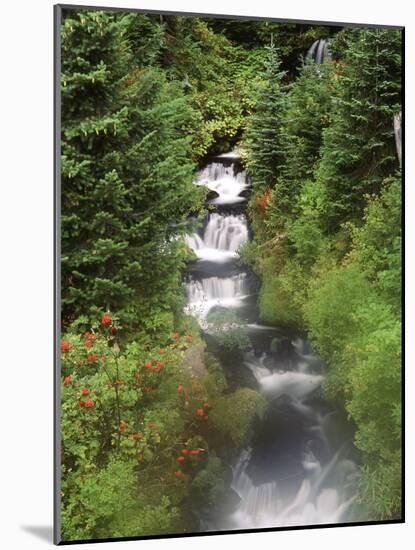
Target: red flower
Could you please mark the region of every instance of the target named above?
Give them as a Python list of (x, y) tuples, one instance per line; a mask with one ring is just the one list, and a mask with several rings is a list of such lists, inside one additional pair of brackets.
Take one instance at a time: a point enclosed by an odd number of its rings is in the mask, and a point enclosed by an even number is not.
[(176, 460), (180, 463), (184, 461), (185, 457), (183, 456), (178, 456)]
[(193, 455), (198, 455), (200, 454), (200, 450), (198, 449), (194, 449), (193, 451), (192, 449), (190, 454)]
[(333, 59), (332, 62), (333, 65), (336, 65), (337, 63), (336, 59)]
[(94, 405), (94, 401), (90, 400), (80, 400), (79, 403), (81, 407), (90, 408), (92, 408)]
[(66, 340), (63, 340), (61, 343), (61, 352), (65, 353), (69, 351), (70, 347), (70, 343)]
[(142, 435), (138, 433), (134, 433), (130, 435), (130, 438), (136, 440), (138, 440), (142, 438)]
[(90, 394), (90, 390), (86, 388), (83, 388), (82, 391), (82, 395), (86, 396)]
[(180, 470), (176, 470), (178, 471), (175, 471), (175, 476), (178, 478), (182, 477), (183, 474), (182, 473)]
[(103, 356), (102, 358), (102, 362), (105, 363), (106, 363), (107, 358), (105, 357), (107, 356)]
[(90, 362), (94, 362), (98, 360), (98, 356), (94, 353), (92, 354), (91, 354), (87, 357), (87, 361)]
[(163, 361), (158, 360), (157, 362), (156, 360), (156, 367), (153, 369), (157, 372), (159, 372), (164, 365)]
[(180, 334), (181, 333), (177, 332), (174, 334), (174, 338), (176, 341), (180, 339)]
[(119, 432), (122, 433), (125, 431), (127, 424), (124, 420), (121, 420), (121, 422), (119, 428)]
[(92, 346), (92, 342), (89, 340), (88, 339), (85, 343), (85, 345), (88, 349), (89, 348)]
[(188, 454), (188, 450), (184, 448), (184, 449), (181, 450), (181, 452), (183, 455)]
[(177, 387), (177, 391), (178, 393), (182, 393), (184, 390), (184, 386), (181, 384), (180, 383)]
[(125, 382), (121, 379), (117, 379), (115, 382), (116, 385), (123, 385), (124, 383)]
[(111, 321), (111, 316), (108, 314), (103, 314), (101, 318), (101, 323), (104, 325), (109, 325)]
[(201, 408), (200, 408), (196, 410), (196, 415), (200, 416), (204, 416), (204, 410)]
[(63, 383), (65, 386), (69, 384), (72, 380), (71, 376), (67, 376), (66, 378), (65, 376)]
[(163, 348), (160, 349), (160, 354), (164, 354), (165, 353), (165, 349)]
[(150, 362), (148, 362), (144, 364), (144, 367), (147, 369), (152, 369), (152, 363)]
[(110, 328), (111, 332), (113, 332), (113, 333), (117, 331), (117, 327), (114, 325), (113, 324)]

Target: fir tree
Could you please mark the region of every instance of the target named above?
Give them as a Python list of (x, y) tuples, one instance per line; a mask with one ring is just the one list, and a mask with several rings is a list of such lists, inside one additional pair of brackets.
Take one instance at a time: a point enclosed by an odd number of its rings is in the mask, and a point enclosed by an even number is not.
[(163, 73), (157, 68), (144, 69), (135, 63), (127, 39), (135, 15), (113, 14), (96, 11), (67, 11), (62, 26), (62, 214), (62, 300), (63, 320), (68, 321), (82, 314), (95, 315), (98, 310), (116, 310), (123, 323), (137, 325), (148, 331), (166, 330), (171, 318), (172, 304), (176, 298), (184, 251), (176, 236), (178, 227), (198, 204), (198, 192), (192, 184), (191, 144), (186, 129), (190, 125), (193, 114), (177, 84), (167, 82)]
[(304, 182), (312, 178), (319, 161), (323, 129), (328, 126), (330, 121), (332, 82), (334, 71), (331, 60), (321, 65), (317, 65), (313, 62), (307, 62), (300, 68), (298, 78), (291, 83), (287, 90), (285, 106), (282, 117), (282, 123), (280, 139), (284, 155), (284, 159), (272, 197), (272, 209), (276, 211), (277, 215), (295, 213), (297, 209), (297, 202), (299, 193)]
[(277, 176), (284, 159), (281, 143), (281, 118), (284, 102), (284, 94), (282, 80), (286, 72), (280, 71), (280, 64), (274, 44), (272, 43), (267, 49), (268, 53), (267, 60), (263, 77), (264, 81), (258, 95), (255, 107), (255, 111), (250, 120), (246, 135), (246, 143), (248, 150), (248, 158), (249, 172), (252, 177), (254, 186), (257, 190), (261, 191), (274, 186)]
[[(392, 174), (399, 167), (395, 149), (393, 125), (393, 115), (400, 110), (401, 71), (400, 62), (401, 39), (399, 31), (387, 29), (353, 29), (342, 33), (338, 38), (339, 43), (347, 48), (337, 69), (338, 93), (334, 98), (332, 124), (324, 131), (324, 142), (321, 151), (322, 160), (316, 176), (325, 183), (327, 195), (327, 225), (329, 230), (335, 230), (344, 220), (361, 217), (365, 202), (365, 193), (378, 193), (384, 177)], [(336, 38), (333, 45), (336, 49)]]

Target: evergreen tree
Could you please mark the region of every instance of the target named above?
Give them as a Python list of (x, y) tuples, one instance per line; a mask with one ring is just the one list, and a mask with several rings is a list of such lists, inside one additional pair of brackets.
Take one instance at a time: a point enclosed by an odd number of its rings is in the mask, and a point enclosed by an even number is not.
[(281, 134), (280, 138), (284, 155), (284, 159), (272, 197), (272, 209), (276, 211), (278, 215), (296, 214), (298, 196), (304, 182), (312, 178), (320, 158), (320, 149), (323, 129), (328, 126), (330, 120), (332, 85), (334, 70), (330, 60), (320, 66), (312, 62), (308, 62), (302, 65), (297, 79), (291, 83), (287, 91), (285, 106), (282, 118)]
[(343, 221), (361, 216), (365, 203), (365, 193), (379, 193), (382, 180), (385, 176), (392, 175), (398, 167), (394, 140), (393, 115), (400, 110), (401, 72), (401, 37), (399, 31), (387, 29), (348, 29), (336, 37), (332, 44), (334, 49), (342, 47), (346, 48), (342, 62), (337, 69), (338, 85), (338, 94), (334, 97), (332, 124), (324, 131), (324, 142), (321, 151), (322, 160), (316, 176), (325, 183), (327, 198), (327, 225), (329, 230), (335, 230)]
[(170, 329), (172, 304), (176, 297), (184, 251), (180, 241), (175, 238), (182, 223), (193, 209), (197, 208), (199, 192), (192, 184), (191, 143), (186, 135), (193, 116), (177, 83), (168, 83), (163, 73), (157, 68), (144, 69), (136, 63), (129, 46), (128, 35), (135, 15), (81, 11), (66, 11), (62, 26), (62, 290), (63, 320), (68, 321), (82, 314), (95, 315), (98, 310), (116, 310), (123, 322), (151, 331)]
[(280, 64), (274, 44), (272, 43), (267, 49), (268, 53), (263, 82), (258, 94), (254, 113), (249, 122), (246, 135), (246, 143), (248, 150), (248, 164), (249, 172), (252, 177), (254, 187), (258, 190), (262, 191), (274, 185), (281, 166), (284, 160), (284, 156), (281, 141), (281, 118), (284, 102), (284, 94), (282, 82), (285, 73), (280, 70)]

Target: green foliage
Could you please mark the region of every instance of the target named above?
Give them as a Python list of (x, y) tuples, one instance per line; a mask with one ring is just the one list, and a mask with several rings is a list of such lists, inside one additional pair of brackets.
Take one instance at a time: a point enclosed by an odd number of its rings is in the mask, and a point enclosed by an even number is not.
[(210, 420), (213, 428), (219, 432), (224, 440), (230, 441), (237, 447), (241, 446), (247, 441), (255, 419), (260, 418), (264, 415), (266, 408), (266, 402), (263, 396), (256, 391), (249, 388), (240, 388), (232, 393), (223, 395), (216, 398), (212, 401), (212, 410), (210, 414)]
[(268, 187), (272, 187), (275, 182), (276, 176), (283, 162), (283, 157), (280, 132), (282, 107), (284, 99), (284, 93), (282, 87), (282, 80), (285, 73), (280, 70), (280, 64), (275, 47), (272, 43), (267, 49), (268, 54), (263, 77), (264, 81), (260, 84), (255, 105), (255, 111), (251, 117), (245, 136), (245, 141), (248, 151), (247, 167), (252, 178), (254, 187), (257, 191), (263, 191)]
[(401, 302), (401, 262), (402, 250), (401, 239), (402, 184), (399, 173), (396, 176), (384, 181), (380, 196), (371, 197), (365, 212), (364, 225), (353, 227), (352, 233), (353, 243), (353, 249), (350, 255), (351, 261), (357, 262), (360, 268), (383, 296), (399, 310)]
[(194, 478), (190, 487), (190, 494), (192, 501), (200, 505), (212, 507), (216, 504), (223, 495), (225, 490), (225, 483), (223, 466), (221, 460), (215, 456), (210, 456), (205, 468), (198, 473)]
[[(120, 348), (116, 321), (107, 314), (102, 317), (102, 321), (80, 337), (79, 330), (86, 320), (80, 319), (62, 341), (61, 433), (62, 449), (62, 516), (63, 536), (65, 540), (171, 532), (184, 530), (177, 507), (188, 494), (187, 484), (200, 469), (203, 456), (193, 455), (182, 468), (177, 458), (183, 448), (206, 447), (205, 437), (209, 397), (221, 389), (210, 394), (204, 383), (210, 373), (202, 374), (197, 382), (185, 359), (186, 355), (199, 340), (196, 335), (175, 333), (163, 347), (150, 347), (144, 342), (134, 342)], [(205, 408), (202, 416), (197, 412)]]
[(282, 145), (284, 159), (272, 195), (272, 209), (280, 215), (290, 214), (296, 211), (299, 192), (304, 182), (311, 178), (318, 164), (323, 131), (330, 123), (331, 100), (335, 83), (335, 72), (333, 63), (329, 60), (319, 66), (312, 62), (306, 62), (300, 69), (298, 78), (293, 81), (288, 88), (282, 114), (282, 122), (280, 138)]
[[(401, 329), (400, 322), (390, 305), (384, 302), (375, 292), (356, 265), (350, 265), (321, 276), (314, 285), (310, 300), (305, 307), (305, 316), (317, 349), (327, 358), (329, 369), (326, 391), (332, 396), (340, 396), (345, 400), (348, 413), (356, 424), (355, 445), (364, 452), (365, 462), (361, 484), (362, 489), (360, 499), (365, 504), (371, 518), (384, 519), (400, 517), (400, 489), (401, 467), (400, 455), (401, 439)], [(382, 485), (382, 480), (389, 483), (386, 487)]]
[(162, 71), (156, 68), (141, 69), (133, 56), (131, 28), (135, 15), (70, 11), (66, 12), (62, 27), (62, 307), (65, 322), (83, 314), (93, 317), (99, 309), (116, 309), (124, 323), (149, 332), (172, 331), (170, 312), (176, 299), (180, 272), (187, 254), (186, 247), (174, 237), (180, 235), (181, 224), (193, 210), (200, 208), (202, 196), (192, 183), (191, 142), (186, 133), (195, 115), (187, 103), (177, 83), (169, 83)]
[[(382, 179), (395, 171), (399, 165), (396, 157), (392, 119), (395, 113), (400, 111), (401, 91), (401, 36), (399, 31), (387, 29), (348, 29), (336, 38), (347, 49), (340, 53), (342, 63), (338, 65), (336, 93), (333, 98), (332, 123), (324, 132), (323, 145), (321, 151), (321, 163), (318, 170), (318, 178), (324, 181), (327, 191), (327, 226), (335, 229), (346, 220), (360, 218), (364, 205), (364, 193), (378, 193)], [(332, 47), (336, 49), (336, 39)]]

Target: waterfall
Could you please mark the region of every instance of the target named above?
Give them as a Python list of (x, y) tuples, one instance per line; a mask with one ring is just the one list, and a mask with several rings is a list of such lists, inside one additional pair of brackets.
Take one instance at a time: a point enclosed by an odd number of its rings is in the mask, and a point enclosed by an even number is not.
[(242, 170), (238, 171), (239, 163), (231, 158), (233, 161), (228, 165), (223, 162), (213, 162), (209, 164), (203, 169), (199, 173), (194, 184), (206, 186), (210, 190), (215, 192), (218, 196), (210, 201), (210, 204), (217, 205), (230, 205), (240, 203), (246, 201), (246, 198), (240, 195), (241, 192), (249, 188), (249, 183), (246, 172)]
[(237, 216), (233, 215), (229, 215), (225, 216), (214, 212), (210, 216), (202, 238), (196, 233), (186, 238), (187, 243), (201, 260), (207, 260), (215, 262), (225, 262), (239, 257), (237, 252), (239, 248), (248, 238), (248, 230), (245, 216), (241, 215)]
[(329, 41), (326, 39), (321, 38), (321, 39), (315, 41), (311, 46), (307, 52), (305, 59), (307, 61), (313, 60), (317, 64), (322, 64), (326, 59), (331, 57), (329, 46)]
[(238, 308), (243, 304), (243, 300), (248, 296), (248, 291), (246, 281), (246, 273), (242, 272), (235, 276), (223, 278), (215, 277), (211, 277), (200, 280), (192, 280), (186, 283), (186, 291), (188, 303), (186, 308), (186, 312), (195, 316), (199, 321), (203, 329), (207, 329), (206, 318), (212, 308), (218, 306), (226, 308)]

